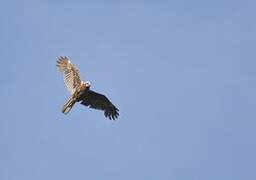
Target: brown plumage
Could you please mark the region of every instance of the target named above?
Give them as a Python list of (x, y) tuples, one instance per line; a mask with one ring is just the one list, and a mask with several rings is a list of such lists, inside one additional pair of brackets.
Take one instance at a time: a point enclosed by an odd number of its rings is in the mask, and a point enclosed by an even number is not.
[(119, 111), (111, 102), (107, 97), (103, 95), (90, 90), (90, 86), (91, 86), (89, 81), (85, 81), (85, 82), (81, 80), (79, 71), (71, 61), (66, 57), (59, 57), (56, 65), (61, 72), (63, 73), (64, 77), (64, 81), (66, 86), (69, 91), (71, 96), (69, 100), (65, 103), (62, 109), (63, 114), (68, 114), (68, 113), (76, 102), (81, 102), (81, 104), (89, 107), (90, 108), (96, 109), (104, 111), (104, 114), (106, 118), (107, 116), (110, 120), (114, 120), (117, 119), (119, 115), (118, 111)]

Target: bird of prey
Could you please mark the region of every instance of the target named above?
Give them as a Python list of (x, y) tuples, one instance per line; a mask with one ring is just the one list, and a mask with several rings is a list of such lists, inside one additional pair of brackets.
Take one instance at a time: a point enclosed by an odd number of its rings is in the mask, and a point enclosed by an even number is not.
[(110, 120), (114, 120), (118, 118), (119, 114), (119, 109), (115, 107), (107, 97), (94, 91), (90, 90), (91, 85), (89, 81), (83, 81), (81, 80), (79, 71), (71, 61), (66, 57), (67, 56), (63, 57), (62, 56), (58, 58), (57, 65), (58, 69), (63, 73), (64, 77), (64, 81), (67, 88), (70, 93), (71, 97), (70, 98), (64, 105), (62, 109), (62, 113), (66, 114), (71, 110), (73, 106), (76, 102), (80, 102), (81, 104), (89, 107), (94, 109), (103, 110), (104, 112), (105, 117), (109, 118)]

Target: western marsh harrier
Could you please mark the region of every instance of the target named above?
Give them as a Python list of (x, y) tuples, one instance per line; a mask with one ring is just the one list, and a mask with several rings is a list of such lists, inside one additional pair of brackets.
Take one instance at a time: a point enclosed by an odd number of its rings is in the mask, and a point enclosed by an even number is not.
[(118, 111), (120, 111), (111, 102), (107, 97), (94, 91), (90, 90), (91, 85), (89, 81), (82, 81), (80, 77), (79, 71), (71, 61), (66, 57), (59, 57), (56, 65), (60, 71), (61, 72), (63, 73), (64, 77), (64, 81), (67, 88), (70, 93), (71, 97), (70, 98), (65, 104), (62, 109), (62, 113), (66, 114), (71, 110), (73, 106), (76, 102), (80, 102), (81, 104), (89, 107), (90, 108), (96, 109), (104, 111), (104, 115), (111, 120), (113, 120), (117, 119), (119, 115)]

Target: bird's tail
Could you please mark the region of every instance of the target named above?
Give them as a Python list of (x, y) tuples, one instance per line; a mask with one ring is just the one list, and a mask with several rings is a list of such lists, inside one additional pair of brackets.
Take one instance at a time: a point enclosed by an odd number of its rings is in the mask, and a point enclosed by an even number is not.
[(62, 113), (66, 114), (65, 115), (69, 113), (69, 112), (72, 108), (76, 101), (75, 98), (70, 98), (64, 105), (62, 109)]

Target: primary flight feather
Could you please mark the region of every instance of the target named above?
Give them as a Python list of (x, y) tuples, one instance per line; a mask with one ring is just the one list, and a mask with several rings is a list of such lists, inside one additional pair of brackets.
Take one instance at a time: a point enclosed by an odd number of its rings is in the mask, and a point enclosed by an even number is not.
[(67, 88), (70, 93), (71, 97), (70, 98), (64, 105), (62, 109), (62, 113), (66, 114), (71, 110), (73, 106), (76, 102), (80, 102), (81, 104), (89, 107), (90, 108), (96, 109), (104, 111), (104, 115), (111, 120), (113, 120), (117, 119), (119, 115), (118, 108), (115, 107), (107, 97), (103, 95), (90, 90), (91, 85), (89, 81), (83, 81), (81, 80), (79, 71), (71, 61), (66, 57), (62, 57), (62, 56), (58, 58), (57, 65), (58, 69), (63, 73), (64, 77), (64, 81)]

